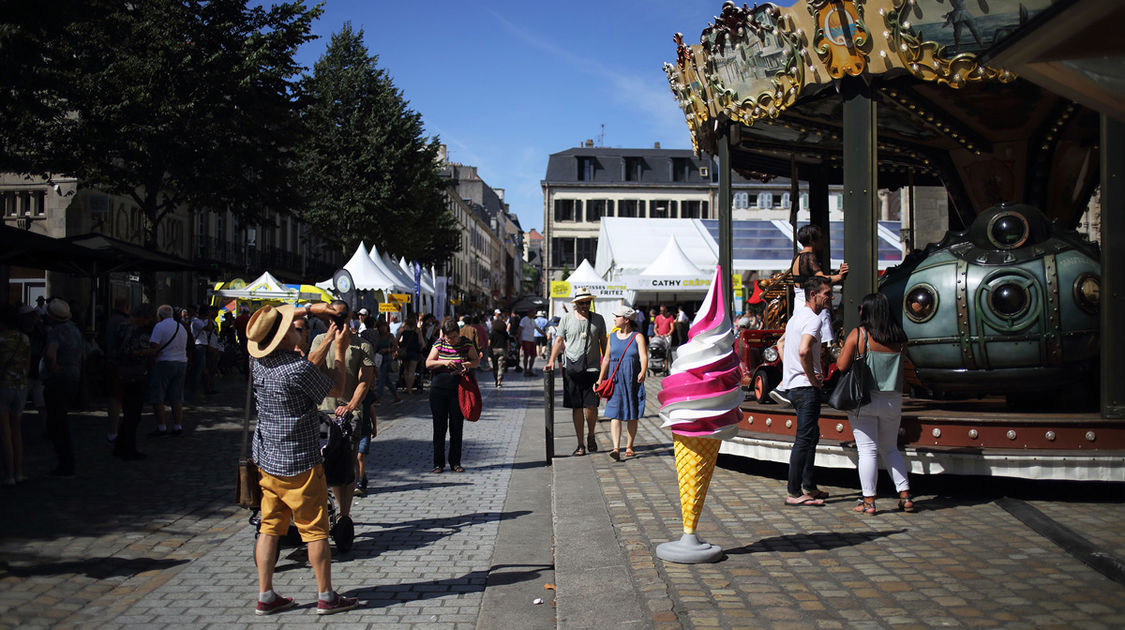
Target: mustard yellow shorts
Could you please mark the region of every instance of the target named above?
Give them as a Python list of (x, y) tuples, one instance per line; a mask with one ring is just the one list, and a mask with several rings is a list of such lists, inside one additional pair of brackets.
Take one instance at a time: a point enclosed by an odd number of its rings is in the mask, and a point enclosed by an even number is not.
[(318, 464), (304, 473), (289, 477), (278, 477), (261, 470), (260, 486), (262, 491), (260, 534), (282, 536), (287, 534), (291, 518), (295, 524), (303, 541), (307, 543), (328, 538), (329, 532), (327, 487), (322, 464)]

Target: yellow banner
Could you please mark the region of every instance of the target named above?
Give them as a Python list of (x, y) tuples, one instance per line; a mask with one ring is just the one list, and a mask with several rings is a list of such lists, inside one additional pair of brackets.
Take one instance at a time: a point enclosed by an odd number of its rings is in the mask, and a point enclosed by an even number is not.
[(400, 308), (398, 304), (388, 303), (379, 303), (379, 313), (392, 312), (399, 312)]
[(550, 294), (551, 298), (565, 298), (570, 297), (571, 291), (571, 286), (569, 282), (563, 281), (551, 281), (550, 286)]
[(410, 304), (412, 300), (412, 294), (392, 293), (388, 295), (388, 298), (391, 303), (404, 304)]
[(731, 286), (733, 291), (742, 291), (742, 273), (735, 273), (732, 277), (732, 282)]

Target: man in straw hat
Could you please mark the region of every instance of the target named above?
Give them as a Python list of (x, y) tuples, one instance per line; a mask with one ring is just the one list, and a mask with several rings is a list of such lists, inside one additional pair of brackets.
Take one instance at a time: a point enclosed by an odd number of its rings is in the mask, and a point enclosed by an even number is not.
[[(327, 487), (320, 449), (318, 407), (326, 396), (340, 396), (345, 385), (344, 365), (351, 334), (347, 324), (339, 329), (334, 322), (327, 332), (333, 343), (322, 343), (305, 358), (294, 350), (302, 341), (293, 324), (294, 314), (331, 318), (338, 314), (328, 304), (319, 303), (299, 309), (287, 305), (277, 307), (265, 306), (251, 317), (246, 328), (247, 350), (251, 357), (251, 373), (258, 412), (258, 421), (253, 440), (253, 458), (261, 472), (261, 521), (256, 553), (260, 593), (255, 614), (268, 615), (293, 607), (294, 600), (274, 593), (272, 581), (280, 535), (286, 535), (291, 517), (307, 547), (318, 590), (317, 614), (331, 614), (355, 608), (358, 600), (336, 594), (331, 585)], [(334, 353), (333, 369), (326, 375), (317, 367), (323, 364), (329, 351)]]
[[(597, 379), (602, 355), (606, 349), (607, 331), (604, 319), (596, 313), (591, 312), (591, 306), (594, 296), (586, 289), (580, 289), (572, 300), (573, 310), (563, 315), (558, 325), (554, 344), (545, 370), (553, 370), (555, 362), (560, 354), (564, 354), (564, 387), (563, 406), (571, 409), (578, 445), (572, 455), (578, 456), (597, 451), (595, 432), (599, 399), (593, 388)], [(587, 427), (587, 439), (583, 441), (583, 424)]]
[(75, 455), (71, 438), (68, 415), (69, 407), (79, 392), (81, 371), (85, 346), (82, 334), (71, 320), (71, 311), (66, 301), (60, 298), (52, 298), (47, 304), (46, 309), (48, 326), (43, 357), (40, 367), (40, 378), (43, 384), (46, 403), (46, 427), (48, 436), (54, 447), (57, 459), (57, 468), (51, 473), (55, 476), (72, 477), (75, 473)]

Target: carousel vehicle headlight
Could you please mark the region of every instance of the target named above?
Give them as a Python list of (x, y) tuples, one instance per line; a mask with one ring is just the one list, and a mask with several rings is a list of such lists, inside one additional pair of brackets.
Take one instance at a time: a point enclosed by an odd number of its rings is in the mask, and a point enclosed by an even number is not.
[(919, 284), (908, 290), (904, 300), (904, 312), (909, 319), (916, 323), (921, 323), (930, 319), (937, 310), (938, 299), (936, 290), (929, 284)]
[(1026, 310), (1030, 301), (1030, 296), (1025, 286), (1014, 282), (1009, 282), (1000, 285), (991, 291), (989, 297), (989, 304), (994, 312), (1004, 317), (1013, 318), (1018, 316)]
[(766, 348), (763, 352), (763, 357), (766, 362), (774, 362), (778, 360), (779, 356), (778, 347), (776, 345)]
[(987, 233), (989, 240), (995, 247), (1005, 250), (1014, 249), (1020, 247), (1026, 243), (1030, 235), (1030, 227), (1028, 221), (1023, 215), (1013, 212), (1004, 212), (993, 217), (989, 222)]
[(1099, 277), (1092, 273), (1084, 273), (1075, 280), (1074, 290), (1075, 300), (1081, 309), (1091, 314), (1097, 314), (1100, 304), (1100, 281)]

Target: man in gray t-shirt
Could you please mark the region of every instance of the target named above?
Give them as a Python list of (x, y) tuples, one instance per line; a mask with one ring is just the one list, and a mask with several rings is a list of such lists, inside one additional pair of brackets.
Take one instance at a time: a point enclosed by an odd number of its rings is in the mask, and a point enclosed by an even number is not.
[[(564, 389), (563, 406), (571, 409), (578, 443), (573, 455), (578, 456), (597, 451), (595, 432), (599, 399), (593, 388), (599, 372), (602, 355), (606, 351), (607, 331), (604, 319), (596, 313), (591, 312), (590, 307), (594, 296), (586, 290), (580, 290), (572, 301), (574, 309), (564, 315), (560, 320), (549, 360), (543, 370), (552, 370), (560, 354), (564, 356)], [(583, 423), (587, 426), (587, 438), (583, 443)]]

